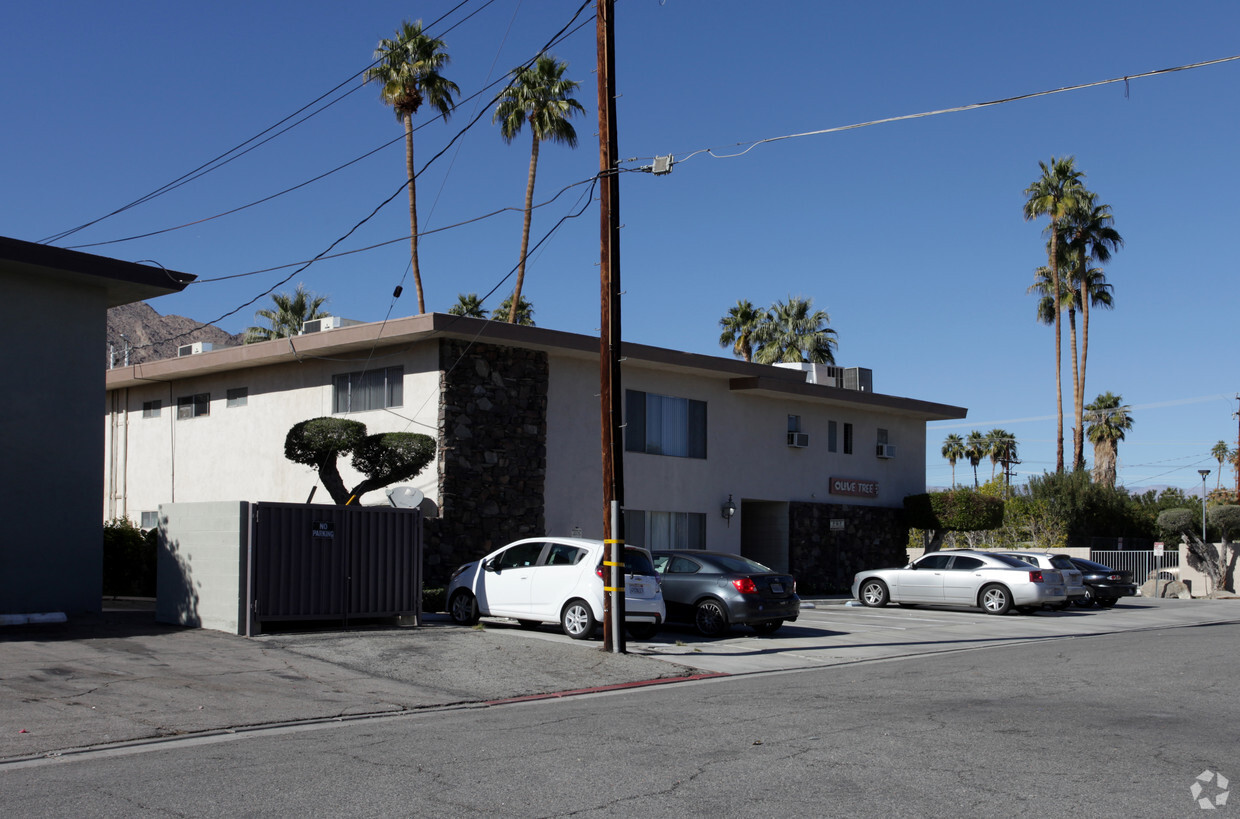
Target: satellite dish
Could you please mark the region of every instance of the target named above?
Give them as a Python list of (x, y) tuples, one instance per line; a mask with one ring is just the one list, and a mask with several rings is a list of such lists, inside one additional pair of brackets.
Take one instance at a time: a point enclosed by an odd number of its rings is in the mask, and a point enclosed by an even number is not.
[(418, 508), (424, 499), (424, 493), (420, 490), (413, 487), (404, 486), (389, 488), (386, 492), (387, 496), (392, 506), (399, 508)]

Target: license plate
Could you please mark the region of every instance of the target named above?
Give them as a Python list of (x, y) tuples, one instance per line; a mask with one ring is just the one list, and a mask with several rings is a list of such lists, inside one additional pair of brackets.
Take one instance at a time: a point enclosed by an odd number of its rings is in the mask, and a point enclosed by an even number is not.
[(781, 583), (772, 583), (770, 587), (772, 592), (776, 594), (784, 594), (784, 588)]
[(626, 593), (636, 596), (641, 596), (645, 594), (644, 585), (643, 583), (632, 583), (627, 584)]

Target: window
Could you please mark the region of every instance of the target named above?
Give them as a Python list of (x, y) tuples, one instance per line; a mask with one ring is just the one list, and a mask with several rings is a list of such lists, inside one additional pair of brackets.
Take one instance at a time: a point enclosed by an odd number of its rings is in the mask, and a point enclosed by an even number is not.
[(545, 562), (546, 566), (567, 565), (574, 565), (580, 562), (586, 554), (585, 550), (567, 544), (551, 543)]
[(495, 570), (530, 567), (536, 564), (544, 546), (543, 542), (531, 542), (517, 545), (508, 549), (493, 559), (492, 565)]
[(161, 416), (162, 400), (155, 400), (149, 401), (143, 403), (142, 418), (156, 418)]
[(932, 569), (946, 569), (952, 557), (950, 554), (936, 553), (927, 556), (917, 561), (915, 565), (919, 570)]
[(626, 450), (679, 457), (706, 458), (707, 402), (630, 390), (626, 393)]
[(954, 571), (972, 571), (986, 566), (981, 559), (965, 556), (956, 556), (951, 564), (950, 569)]
[(706, 515), (702, 513), (624, 510), (625, 542), (630, 545), (644, 547), (650, 550), (665, 549), (706, 549)]
[(828, 421), (828, 451), (833, 453), (838, 451), (838, 425), (836, 421)]
[(790, 433), (797, 433), (801, 432), (801, 419), (799, 415), (788, 415), (788, 424), (787, 431)]
[(158, 511), (144, 511), (140, 513), (140, 528), (144, 530), (150, 530), (158, 527)]
[(381, 369), (337, 375), (333, 377), (333, 413), (357, 412), (403, 406), (403, 367), (390, 367)]
[(201, 393), (190, 396), (182, 396), (177, 398), (177, 419), (186, 419), (210, 415), (210, 393)]
[(877, 444), (886, 445), (889, 443), (888, 436), (888, 430), (883, 428), (877, 428)]
[(853, 424), (849, 423), (844, 423), (844, 431), (843, 450), (844, 454), (853, 454)]
[(226, 395), (228, 408), (247, 406), (248, 396), (248, 387), (228, 389)]

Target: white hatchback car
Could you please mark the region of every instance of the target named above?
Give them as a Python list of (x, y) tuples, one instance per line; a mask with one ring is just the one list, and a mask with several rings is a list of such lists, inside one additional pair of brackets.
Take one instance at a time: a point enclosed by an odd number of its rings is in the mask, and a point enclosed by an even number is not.
[(1054, 608), (1066, 608), (1069, 604), (1084, 601), (1088, 595), (1088, 591), (1084, 583), (1083, 574), (1068, 555), (1031, 551), (1006, 551), (995, 553), (1009, 555), (1043, 569), (1052, 569), (1059, 572), (1063, 578), (1066, 589), (1067, 600)]
[[(560, 623), (565, 633), (576, 640), (591, 637), (604, 614), (604, 543), (600, 540), (554, 537), (517, 540), (479, 560), (465, 564), (454, 571), (446, 592), (447, 610), (456, 624), (473, 625), (480, 616), (508, 617), (528, 627), (543, 623)], [(624, 558), (626, 630), (636, 639), (650, 639), (666, 619), (666, 610), (658, 577), (648, 550), (626, 545)]]

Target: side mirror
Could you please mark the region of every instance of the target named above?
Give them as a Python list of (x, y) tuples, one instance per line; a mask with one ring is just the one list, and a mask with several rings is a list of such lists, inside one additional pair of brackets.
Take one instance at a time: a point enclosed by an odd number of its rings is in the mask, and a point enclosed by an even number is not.
[(493, 572), (497, 573), (500, 571), (496, 564), (495, 559), (491, 559), (484, 562), (483, 567), (484, 571)]
[(916, 570), (917, 567), (915, 563), (910, 562), (910, 563), (905, 566), (906, 571), (907, 570)]

